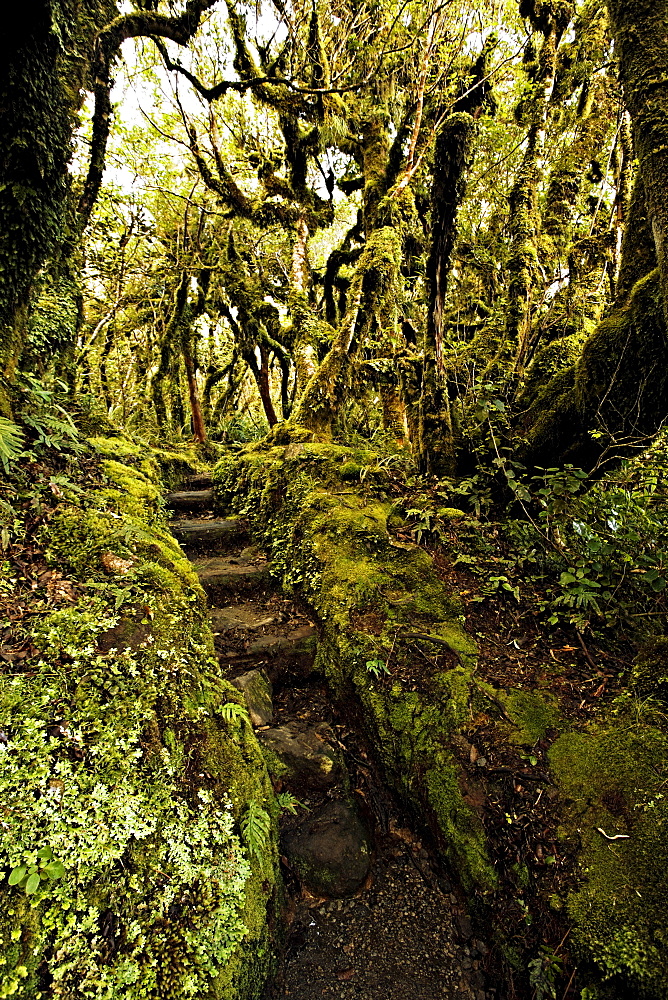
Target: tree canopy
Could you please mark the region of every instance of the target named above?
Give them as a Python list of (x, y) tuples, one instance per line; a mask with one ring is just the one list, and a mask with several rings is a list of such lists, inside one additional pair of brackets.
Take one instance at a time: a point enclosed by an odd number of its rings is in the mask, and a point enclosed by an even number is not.
[[(248, 412), (257, 425), (290, 422), (328, 436), (372, 411), (386, 433), (410, 447), (425, 470), (459, 475), (492, 443), (476, 417), (491, 399), (502, 401), (508, 420), (503, 432), (522, 461), (541, 464), (570, 460), (592, 469), (648, 445), (664, 420), (663, 361), (661, 152), (663, 115), (657, 89), (665, 53), (647, 43), (652, 69), (637, 64), (636, 29), (621, 9), (601, 3), (452, 3), (244, 5), (231, 3), (150, 4), (122, 14), (102, 5), (66, 27), (78, 61), (57, 34), (59, 3), (45, 4), (45, 21), (21, 35), (22, 80), (8, 75), (8, 84), (34, 98), (23, 51), (33, 46), (53, 76), (41, 85), (51, 175), (38, 168), (38, 187), (11, 179), (20, 161), (18, 139), (10, 143), (4, 199), (7, 238), (30, 252), (13, 251), (4, 315), (5, 376), (55, 347), (75, 391), (100, 391), (107, 404), (159, 433), (192, 431), (198, 441), (225, 432), (221, 422)], [(78, 153), (66, 171), (75, 121), (80, 120)]]

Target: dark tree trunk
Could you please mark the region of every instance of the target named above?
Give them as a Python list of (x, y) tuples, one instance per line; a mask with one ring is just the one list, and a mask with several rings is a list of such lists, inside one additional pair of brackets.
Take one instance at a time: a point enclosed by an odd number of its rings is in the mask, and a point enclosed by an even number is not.
[(441, 358), (443, 335), (443, 317), (452, 253), (455, 244), (457, 213), (465, 192), (467, 171), (469, 164), (475, 127), (474, 117), (461, 111), (446, 120), (436, 140), (432, 194), (432, 247), (427, 267), (429, 290), (428, 322), (424, 342), (424, 366), (419, 421), (418, 460), (422, 470), (443, 475), (454, 470), (454, 438), (446, 387), (441, 375)]
[(48, 256), (53, 253), (61, 237), (66, 197), (66, 168), (70, 153), (71, 127), (67, 95), (59, 74), (60, 41), (53, 27), (53, 22), (63, 16), (57, 0), (41, 0), (35, 3), (16, 7), (12, 12), (13, 28), (5, 23), (0, 51), (0, 266), (2, 270), (0, 285), (0, 412), (9, 413), (8, 390), (23, 348), (27, 326), (29, 296), (34, 278)]
[(632, 117), (634, 138), (649, 220), (656, 250), (665, 310), (668, 318), (668, 181), (668, 41), (666, 33), (668, 22), (668, 0), (608, 0), (608, 8), (619, 61), (625, 99)]
[(195, 442), (202, 443), (207, 440), (207, 434), (202, 411), (194, 366), (192, 357), (188, 344), (183, 344), (183, 355), (189, 394), (190, 405), (193, 428), (193, 437)]

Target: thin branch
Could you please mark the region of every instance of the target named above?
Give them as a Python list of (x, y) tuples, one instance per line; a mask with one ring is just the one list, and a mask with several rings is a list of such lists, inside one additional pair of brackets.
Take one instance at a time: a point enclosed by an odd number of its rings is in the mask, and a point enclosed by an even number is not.
[(174, 18), (158, 13), (147, 11), (136, 12), (118, 17), (99, 32), (96, 37), (92, 71), (95, 101), (90, 158), (88, 172), (78, 206), (79, 228), (81, 232), (85, 229), (101, 185), (111, 118), (111, 62), (124, 41), (130, 38), (146, 36), (159, 36), (168, 38), (184, 46), (197, 30), (203, 13), (214, 5), (217, 0), (188, 0), (185, 12)]

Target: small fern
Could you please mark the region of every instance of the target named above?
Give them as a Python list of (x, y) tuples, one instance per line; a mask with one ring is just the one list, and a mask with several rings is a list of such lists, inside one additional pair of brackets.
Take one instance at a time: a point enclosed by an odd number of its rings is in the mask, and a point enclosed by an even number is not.
[(267, 811), (255, 800), (251, 800), (247, 809), (241, 817), (240, 824), (242, 836), (250, 854), (260, 857), (261, 853), (268, 843), (271, 829), (271, 819)]
[(303, 802), (302, 802), (289, 792), (281, 792), (276, 797), (277, 804), (282, 811), (287, 811), (296, 816), (298, 808), (307, 808)]
[(233, 702), (229, 702), (222, 705), (220, 713), (224, 721), (229, 723), (241, 720), (250, 724), (250, 719), (247, 708), (243, 705)]
[(12, 421), (0, 416), (0, 457), (5, 473), (9, 472), (10, 463), (18, 458), (23, 447), (25, 439), (24, 434), (20, 427)]

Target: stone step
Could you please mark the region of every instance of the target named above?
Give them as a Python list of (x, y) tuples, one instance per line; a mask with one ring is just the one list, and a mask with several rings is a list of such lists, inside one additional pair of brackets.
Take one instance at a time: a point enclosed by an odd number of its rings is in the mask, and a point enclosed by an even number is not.
[(206, 559), (193, 560), (193, 564), (203, 588), (212, 599), (234, 592), (254, 590), (258, 588), (267, 582), (270, 577), (267, 562), (254, 563), (241, 557), (228, 557), (216, 556)]
[(183, 520), (170, 522), (170, 529), (182, 546), (196, 550), (208, 549), (247, 540), (248, 532), (246, 523), (241, 518), (230, 518), (217, 520)]
[(183, 483), (181, 487), (183, 490), (194, 491), (207, 490), (212, 488), (213, 484), (211, 473), (204, 473), (190, 477)]
[(244, 603), (221, 608), (214, 608), (211, 612), (211, 622), (214, 635), (237, 630), (253, 630), (267, 626), (276, 622), (278, 616), (252, 603)]
[(262, 662), (271, 667), (289, 666), (307, 674), (312, 670), (317, 649), (317, 629), (312, 625), (303, 625), (285, 635), (267, 634), (253, 638), (253, 631), (271, 624), (275, 619), (257, 609), (252, 605), (241, 605), (224, 609), (213, 609), (211, 619), (217, 648), (225, 646), (226, 632), (249, 632), (245, 648), (234, 652), (226, 650), (219, 654), (220, 664), (226, 667), (237, 663)]
[(213, 489), (202, 490), (175, 492), (167, 495), (165, 498), (165, 503), (168, 509), (181, 511), (198, 512), (212, 509), (213, 503)]
[(270, 634), (259, 637), (248, 646), (248, 653), (256, 657), (263, 657), (269, 660), (287, 661), (303, 669), (312, 668), (315, 657), (317, 640), (317, 629), (311, 625), (306, 625), (293, 630), (286, 636), (279, 636)]

